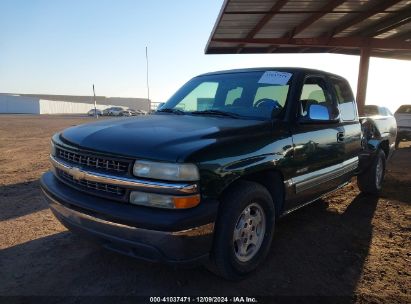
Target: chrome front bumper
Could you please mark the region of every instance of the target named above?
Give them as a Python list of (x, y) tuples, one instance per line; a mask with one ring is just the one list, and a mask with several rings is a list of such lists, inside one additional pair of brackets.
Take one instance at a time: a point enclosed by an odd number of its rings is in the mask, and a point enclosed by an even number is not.
[(98, 242), (106, 248), (123, 254), (149, 261), (163, 262), (176, 264), (189, 263), (193, 263), (207, 259), (211, 247), (214, 227), (214, 223), (207, 224), (192, 228), (174, 231), (163, 231), (140, 228), (135, 226), (117, 222), (92, 213), (88, 213), (60, 202), (58, 198), (48, 192), (45, 182), (42, 180), (42, 188), (44, 197), (53, 213), (60, 222), (70, 230), (83, 235)]
[[(141, 258), (145, 260), (172, 263), (189, 263), (207, 258), (212, 246), (214, 224), (217, 215), (219, 202), (211, 199), (202, 200), (198, 206), (191, 208), (176, 210), (139, 206), (128, 203), (128, 193), (132, 190), (139, 190), (144, 192), (173, 194), (179, 196), (186, 196), (198, 193), (199, 187), (197, 183), (153, 181), (135, 178), (129, 174), (110, 174), (100, 170), (77, 166), (50, 155), (50, 160), (52, 164), (52, 172), (45, 173), (41, 179), (41, 187), (45, 198), (54, 214), (60, 222), (73, 232), (77, 232), (98, 241), (106, 248), (131, 256)], [(102, 192), (109, 186), (115, 186), (124, 188), (125, 193), (118, 197), (110, 197)], [(103, 189), (84, 188), (83, 183), (97, 183), (104, 186)], [(72, 178), (68, 181), (63, 179), (62, 173), (68, 174)], [(78, 181), (80, 185), (72, 184), (71, 181)]]

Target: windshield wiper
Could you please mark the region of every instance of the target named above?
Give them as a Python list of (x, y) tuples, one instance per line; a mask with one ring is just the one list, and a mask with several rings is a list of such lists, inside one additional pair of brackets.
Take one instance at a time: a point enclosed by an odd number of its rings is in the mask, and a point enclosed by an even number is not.
[(183, 111), (178, 109), (170, 108), (162, 108), (162, 109), (155, 111), (158, 112), (171, 113), (180, 115), (184, 115), (186, 113)]
[(209, 109), (211, 110), (195, 111), (190, 112), (190, 114), (199, 115), (204, 115), (202, 114), (209, 115), (217, 115), (229, 117), (234, 118), (241, 118), (241, 116), (240, 115), (235, 113), (222, 111), (218, 110), (213, 110)]

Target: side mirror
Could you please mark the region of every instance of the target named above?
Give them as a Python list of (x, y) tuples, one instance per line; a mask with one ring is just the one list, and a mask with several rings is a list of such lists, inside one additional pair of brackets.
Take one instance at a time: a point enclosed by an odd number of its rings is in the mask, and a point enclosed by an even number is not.
[(330, 119), (330, 115), (327, 107), (317, 104), (311, 104), (310, 106), (309, 104), (307, 111), (308, 117), (310, 120), (325, 121), (329, 121)]
[(306, 116), (302, 117), (301, 116), (300, 122), (305, 123), (333, 123), (338, 121), (339, 119), (339, 113), (333, 113), (332, 118), (330, 115), (329, 109), (325, 106), (318, 104), (309, 104), (307, 108), (307, 112)]

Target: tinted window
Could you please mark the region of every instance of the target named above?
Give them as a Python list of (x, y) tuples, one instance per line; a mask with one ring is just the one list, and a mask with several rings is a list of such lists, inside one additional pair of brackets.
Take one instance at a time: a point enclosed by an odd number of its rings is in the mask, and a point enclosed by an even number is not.
[(160, 110), (177, 109), (182, 111), (189, 115), (211, 115), (214, 113), (198, 113), (199, 111), (212, 110), (236, 114), (245, 118), (264, 119), (268, 119), (279, 117), (283, 111), (286, 102), (289, 89), (289, 84), (292, 78), (292, 74), (287, 72), (269, 71), (259, 71), (257, 72), (247, 72), (216, 74), (207, 75), (196, 77), (191, 80), (180, 89)]
[(243, 88), (241, 87), (236, 87), (236, 88), (229, 90), (228, 90), (226, 99), (225, 104), (226, 105), (231, 105), (237, 100), (242, 97), (241, 96), (243, 91)]
[(332, 119), (337, 117), (338, 111), (337, 105), (333, 101), (326, 82), (323, 78), (319, 77), (309, 77), (305, 79), (300, 98), (300, 116), (306, 116), (308, 113), (308, 106), (315, 104), (319, 104), (327, 107), (329, 114)]
[(190, 111), (205, 110), (211, 107), (214, 102), (216, 93), (218, 86), (218, 82), (202, 82), (197, 86), (188, 94), (182, 99), (176, 108), (185, 111)]
[(339, 104), (340, 114), (341, 119), (345, 121), (355, 120), (357, 116), (357, 112), (353, 94), (349, 85), (348, 82), (343, 79), (336, 78), (332, 77), (331, 80), (336, 94), (337, 100)]
[(279, 86), (269, 85), (267, 86), (262, 86), (257, 89), (254, 99), (254, 103), (252, 104), (256, 105), (259, 102), (265, 99), (273, 99), (274, 96), (276, 101), (283, 107), (284, 107), (286, 101), (289, 88), (289, 86), (287, 85)]
[(402, 105), (396, 112), (396, 113), (411, 114), (411, 105)]

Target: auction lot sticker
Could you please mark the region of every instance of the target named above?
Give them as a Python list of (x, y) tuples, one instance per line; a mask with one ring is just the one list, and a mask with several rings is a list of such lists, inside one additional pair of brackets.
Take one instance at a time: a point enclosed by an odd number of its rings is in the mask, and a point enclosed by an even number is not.
[(287, 72), (273, 71), (266, 71), (262, 76), (258, 82), (258, 83), (265, 84), (282, 85), (286, 85), (291, 77), (293, 75), (292, 74)]

